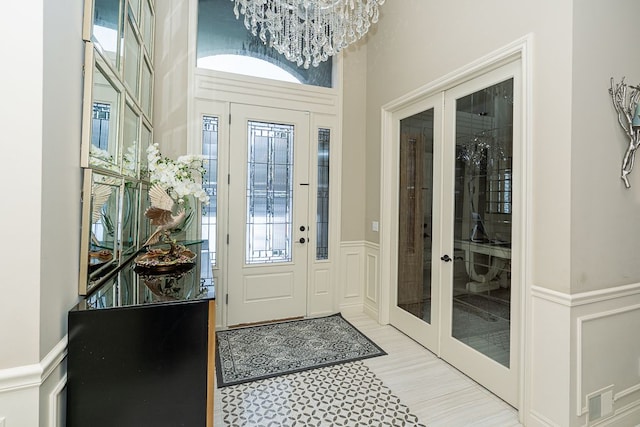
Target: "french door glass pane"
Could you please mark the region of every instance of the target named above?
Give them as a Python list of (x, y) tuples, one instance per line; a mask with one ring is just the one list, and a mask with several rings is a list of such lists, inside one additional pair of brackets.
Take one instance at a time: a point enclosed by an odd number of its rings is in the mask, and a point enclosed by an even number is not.
[(316, 260), (327, 260), (329, 247), (328, 241), (329, 231), (329, 170), (330, 148), (330, 129), (321, 129), (318, 130), (318, 155), (317, 164), (318, 170), (317, 193), (317, 216), (316, 227), (317, 231), (316, 244)]
[(431, 324), (431, 279), (433, 196), (433, 166), (434, 110), (431, 109), (401, 120), (400, 127), (399, 229), (398, 264), (398, 281), (397, 306), (426, 322)]
[(503, 82), (458, 99), (456, 105), (456, 161), (455, 184), (454, 265), (452, 320), (452, 336), (485, 355), (508, 367), (510, 352), (511, 251), (512, 223), (511, 219), (512, 209), (513, 97), (513, 79)]
[(218, 117), (210, 116), (203, 116), (202, 123), (202, 153), (208, 161), (204, 164), (206, 171), (203, 182), (203, 187), (209, 197), (209, 205), (202, 206), (201, 227), (201, 238), (206, 242), (202, 244), (203, 260), (209, 260), (211, 266), (217, 266), (217, 184), (218, 150), (219, 122)]
[(246, 264), (291, 262), (293, 187), (293, 158), (294, 126), (282, 124), (248, 121), (248, 156), (246, 202)]

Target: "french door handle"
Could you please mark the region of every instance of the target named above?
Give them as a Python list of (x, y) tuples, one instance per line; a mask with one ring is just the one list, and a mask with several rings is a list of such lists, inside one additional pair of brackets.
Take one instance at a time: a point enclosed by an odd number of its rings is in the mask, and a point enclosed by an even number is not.
[(302, 237), (299, 239), (299, 243), (304, 244), (306, 241), (304, 237)]
[(448, 257), (450, 256), (446, 254), (441, 257), (441, 259), (442, 261), (447, 262), (451, 262), (452, 260), (452, 258)]

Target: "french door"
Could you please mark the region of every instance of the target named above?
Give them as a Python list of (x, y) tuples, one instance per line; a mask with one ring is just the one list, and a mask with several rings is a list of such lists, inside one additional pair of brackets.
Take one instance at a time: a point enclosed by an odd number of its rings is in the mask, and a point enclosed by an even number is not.
[(233, 325), (304, 316), (307, 312), (307, 276), (309, 229), (309, 114), (305, 112), (236, 104), (231, 104), (228, 192), (228, 258), (227, 287), (228, 298), (227, 323)]
[(511, 63), (424, 100), (393, 114), (398, 136), (397, 284), (390, 307), (391, 323), (512, 405), (517, 405), (519, 346), (520, 254), (518, 250), (522, 232), (521, 217), (521, 153), (518, 129), (520, 81), (518, 63)]

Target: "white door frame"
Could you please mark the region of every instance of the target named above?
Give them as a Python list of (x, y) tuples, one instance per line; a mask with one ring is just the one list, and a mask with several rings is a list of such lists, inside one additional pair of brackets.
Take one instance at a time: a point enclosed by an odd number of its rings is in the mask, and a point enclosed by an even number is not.
[(394, 221), (398, 216), (398, 174), (399, 154), (396, 142), (397, 136), (397, 126), (394, 122), (394, 113), (424, 99), (451, 88), (510, 62), (519, 61), (522, 81), (522, 107), (519, 119), (522, 124), (519, 137), (522, 143), (521, 159), (522, 171), (521, 185), (516, 189), (522, 196), (518, 209), (522, 214), (522, 238), (517, 249), (521, 253), (522, 266), (519, 277), (513, 279), (522, 285), (519, 304), (520, 322), (518, 408), (522, 417), (524, 406), (525, 384), (528, 380), (526, 375), (527, 359), (526, 344), (528, 340), (527, 316), (531, 283), (530, 277), (531, 253), (531, 170), (531, 74), (532, 36), (528, 35), (435, 81), (382, 106), (381, 135), (381, 186), (380, 219), (381, 223), (380, 246), (380, 283), (386, 284), (380, 288), (379, 323), (389, 324), (391, 307), (393, 303), (392, 292), (397, 286), (397, 225)]
[[(201, 123), (203, 114), (220, 116), (220, 140), (228, 140), (229, 127), (228, 122), (230, 104), (234, 103), (306, 111), (310, 113), (311, 135), (317, 135), (318, 128), (329, 129), (331, 133), (330, 176), (331, 192), (330, 196), (329, 260), (317, 260), (312, 256), (316, 251), (310, 251), (308, 266), (307, 317), (333, 314), (338, 308), (339, 249), (341, 220), (340, 202), (341, 198), (342, 145), (341, 121), (341, 91), (335, 88), (331, 89), (270, 80), (195, 68), (193, 79), (193, 95), (190, 100), (188, 135), (189, 152), (196, 153), (201, 149)], [(218, 268), (213, 271), (216, 282), (216, 328), (227, 328), (226, 280), (224, 269)], [(219, 207), (218, 230), (218, 266), (225, 266), (227, 258), (227, 245), (219, 236), (226, 236), (227, 230), (219, 227), (228, 223), (220, 217), (224, 208)], [(219, 195), (226, 194), (226, 178), (229, 166), (226, 151), (219, 149), (219, 167)], [(311, 142), (310, 159), (317, 158), (317, 144)], [(310, 212), (316, 211), (316, 202), (312, 195), (310, 202)], [(341, 75), (341, 60), (337, 60), (335, 74)], [(309, 181), (315, 189), (317, 177), (313, 173)], [(310, 244), (316, 244), (313, 237)]]

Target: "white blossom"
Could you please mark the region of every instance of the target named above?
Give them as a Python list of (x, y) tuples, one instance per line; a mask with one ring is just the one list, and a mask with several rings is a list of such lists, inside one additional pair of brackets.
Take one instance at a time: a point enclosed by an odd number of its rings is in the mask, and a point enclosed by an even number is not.
[(192, 196), (204, 204), (209, 204), (209, 197), (202, 187), (202, 181), (207, 169), (203, 168), (207, 158), (201, 155), (185, 155), (178, 157), (176, 161), (162, 156), (156, 143), (149, 146), (147, 150), (148, 165), (148, 169), (150, 173), (150, 180), (152, 184), (158, 184), (167, 191), (170, 196), (179, 204), (188, 204), (188, 197)]

